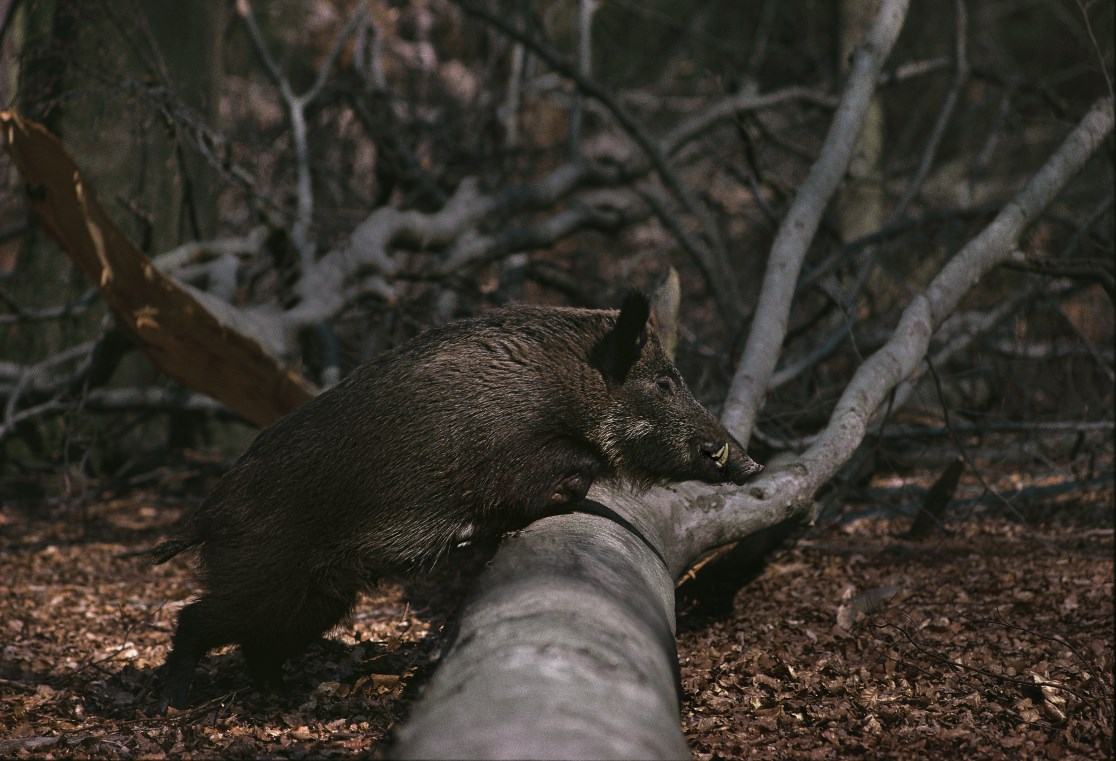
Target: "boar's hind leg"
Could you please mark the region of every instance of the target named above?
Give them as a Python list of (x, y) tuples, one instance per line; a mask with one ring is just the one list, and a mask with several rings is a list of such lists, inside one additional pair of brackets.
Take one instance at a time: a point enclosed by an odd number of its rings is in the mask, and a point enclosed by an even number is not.
[(164, 698), (168, 704), (176, 708), (184, 708), (188, 702), (191, 681), (198, 662), (209, 649), (232, 641), (230, 637), (224, 635), (214, 626), (220, 619), (213, 616), (213, 602), (204, 597), (183, 608), (179, 614), (171, 651), (164, 665)]
[(244, 657), (248, 671), (258, 690), (263, 692), (279, 686), (282, 681), (282, 666), (291, 653), (273, 638), (252, 638), (241, 643), (241, 651)]
[(278, 612), (271, 618), (272, 625), (259, 628), (255, 635), (242, 639), (241, 648), (249, 673), (260, 689), (278, 686), (282, 681), (282, 667), (286, 660), (300, 653), (348, 615), (352, 608), (361, 585), (354, 576), (340, 581), (335, 578), (325, 579), (319, 577), (307, 588), (301, 605)]

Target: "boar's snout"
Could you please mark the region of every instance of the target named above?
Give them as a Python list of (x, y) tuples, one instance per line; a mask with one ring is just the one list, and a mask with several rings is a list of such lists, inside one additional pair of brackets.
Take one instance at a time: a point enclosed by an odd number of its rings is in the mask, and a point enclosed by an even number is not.
[(743, 484), (749, 478), (762, 470), (763, 466), (757, 463), (749, 457), (738, 443), (730, 438), (724, 441), (702, 443), (699, 447), (702, 459), (719, 475), (719, 480), (730, 481), (737, 484)]

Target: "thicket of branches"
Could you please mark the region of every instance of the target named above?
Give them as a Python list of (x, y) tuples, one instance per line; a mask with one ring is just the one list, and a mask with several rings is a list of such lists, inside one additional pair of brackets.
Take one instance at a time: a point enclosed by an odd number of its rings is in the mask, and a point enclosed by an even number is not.
[[(855, 15), (833, 3), (482, 3), (237, 3), (211, 22), (217, 61), (207, 81), (171, 60), (166, 39), (139, 6), (85, 2), (54, 9), (50, 25), (35, 25), (49, 4), (10, 3), (3, 52), (20, 79), (6, 82), (5, 101), (60, 133), (110, 213), (162, 272), (209, 293), (267, 353), (321, 387), (356, 363), (430, 325), (512, 299), (607, 306), (630, 284), (652, 289), (675, 266), (683, 288), (678, 362), (701, 396), (714, 407), (723, 399), (749, 335), (768, 250), (826, 135), (857, 34)], [(880, 75), (871, 115), (840, 196), (826, 208), (794, 282), (767, 297), (789, 301), (784, 330), (752, 331), (753, 352), (768, 334), (783, 345), (769, 383), (752, 391), (755, 420), (733, 420), (764, 454), (807, 445), (822, 425), (861, 359), (882, 345), (906, 303), (965, 241), (987, 224), (1110, 82), (1112, 10), (1106, 3), (958, 3), (915, 8)], [(1111, 406), (1112, 179), (1110, 142), (1098, 160), (1031, 227), (1011, 265), (996, 269), (934, 336), (932, 382), (909, 382), (895, 395), (886, 446), (872, 449), (897, 466), (951, 456), (957, 440), (996, 442), (994, 456), (1080, 470), (1107, 440)], [(10, 473), (61, 457), (95, 471), (84, 450), (154, 415), (174, 411), (171, 442), (191, 441), (189, 419), (223, 411), (159, 375), (119, 376), (130, 343), (108, 322), (94, 290), (39, 233), (17, 173), (4, 163), (1, 434)], [(112, 40), (112, 55), (91, 55), (89, 38)], [(152, 195), (170, 192), (178, 208), (168, 213)], [(169, 166), (169, 176), (154, 177), (145, 164)]]

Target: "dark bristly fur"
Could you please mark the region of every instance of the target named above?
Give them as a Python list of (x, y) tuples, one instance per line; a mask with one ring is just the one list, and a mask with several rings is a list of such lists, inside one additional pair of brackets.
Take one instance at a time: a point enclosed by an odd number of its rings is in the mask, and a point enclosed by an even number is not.
[[(238, 643), (255, 678), (276, 680), (283, 662), (347, 616), (358, 592), (381, 576), (428, 565), (459, 541), (502, 533), (582, 498), (598, 476), (640, 485), (693, 479), (742, 482), (759, 468), (724, 428), (692, 397), (649, 324), (647, 299), (636, 293), (619, 312), (515, 305), (429, 331), (358, 368), (340, 383), (263, 431), (186, 523), (183, 532), (151, 551), (157, 564), (196, 546), (202, 595), (182, 610), (165, 670), (166, 698), (175, 707), (186, 704), (195, 666), (207, 650), (225, 644)], [(729, 456), (719, 464), (716, 453), (727, 443)]]

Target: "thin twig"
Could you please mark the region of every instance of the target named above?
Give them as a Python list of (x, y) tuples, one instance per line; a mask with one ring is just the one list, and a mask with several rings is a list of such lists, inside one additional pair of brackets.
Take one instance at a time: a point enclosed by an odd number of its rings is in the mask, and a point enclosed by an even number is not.
[(717, 101), (675, 127), (660, 140), (664, 153), (671, 155), (721, 122), (747, 112), (767, 110), (786, 103), (800, 101), (827, 108), (836, 108), (839, 103), (838, 99), (818, 89), (798, 86), (793, 86), (760, 94), (744, 90)]
[(1079, 9), (1080, 9), (1089, 38), (1097, 58), (1097, 66), (1104, 78), (1110, 98), (1114, 95), (1113, 83), (1109, 71), (1109, 65), (1105, 55), (1101, 51), (1093, 30), (1092, 24), (1088, 14), (1088, 7), (1080, 0), (1076, 0)]
[[(1089, 705), (1095, 705), (1095, 697), (1087, 693), (1082, 693), (1063, 684), (1036, 678), (1028, 680), (955, 661), (937, 651), (914, 635), (908, 628), (891, 622), (885, 615), (877, 611), (873, 616), (872, 627), (883, 629), (891, 629), (898, 632), (921, 654), (939, 662), (954, 670), (978, 674), (1004, 683), (1027, 689), (1046, 686), (1054, 688), (1076, 697)], [(912, 625), (916, 624), (906, 612), (899, 611)]]
[(1116, 192), (1110, 190), (1094, 207), (1087, 218), (1077, 226), (1071, 239), (1057, 256), (1057, 259), (1068, 259), (1074, 256), (1085, 236), (1097, 222), (1101, 220), (1113, 205), (1116, 196)]
[(448, 252), (444, 261), (434, 271), (421, 275), (418, 279), (441, 279), (467, 268), (489, 263), (519, 252), (549, 247), (580, 230), (591, 229), (604, 231), (619, 229), (648, 215), (649, 208), (625, 208), (587, 203), (574, 203), (564, 210), (524, 227), (506, 227), (487, 235), (467, 233), (458, 238)]
[(765, 0), (761, 15), (752, 36), (752, 47), (745, 70), (745, 76), (748, 80), (756, 81), (759, 70), (766, 57), (767, 50), (772, 28), (778, 9), (781, 4), (778, 0)]
[(1009, 630), (1025, 633), (1047, 641), (1057, 643), (1070, 651), (1073, 655), (1097, 682), (1101, 689), (1103, 701), (1108, 703), (1107, 707), (1108, 713), (1112, 712), (1111, 702), (1108, 698), (1110, 694), (1109, 680), (1112, 676), (1100, 671), (1094, 663), (1084, 657), (1080, 650), (1062, 636), (1055, 634), (1049, 635), (1015, 624), (1000, 619), (990, 618), (979, 618), (971, 616), (959, 611), (958, 616), (972, 623), (997, 625)]
[[(577, 69), (582, 78), (590, 78), (592, 69), (592, 38), (591, 33), (593, 16), (598, 6), (598, 0), (579, 0), (577, 50), (578, 48)], [(571, 161), (579, 156), (581, 151), (581, 136), (584, 110), (583, 95), (580, 89), (575, 94), (574, 102), (570, 117), (570, 127), (569, 144)]]
[(63, 411), (66, 406), (59, 401), (59, 396), (35, 406), (25, 408), (16, 413), (5, 416), (4, 422), (0, 424), (0, 441), (15, 431), (18, 426), (25, 421), (34, 419), (53, 412)]
[[(516, 41), (513, 45), (509, 69), (507, 91), (502, 108), (502, 121), (504, 129), (504, 146), (509, 149), (517, 148), (519, 141), (519, 114), (526, 56), (524, 43)], [(529, 0), (519, 0), (517, 12), (521, 23), (525, 29), (529, 21), (530, 9)]]
[[(796, 293), (807, 289), (848, 261), (850, 256), (877, 243), (894, 238), (929, 224), (957, 219), (967, 219), (991, 216), (1000, 208), (990, 204), (963, 208), (930, 209), (918, 216), (907, 216), (888, 223), (877, 230), (843, 244), (818, 265), (805, 271), (796, 287)], [(856, 266), (862, 269), (867, 266), (873, 254), (856, 259)]]
[(877, 433), (885, 438), (922, 438), (946, 436), (953, 436), (957, 434), (978, 435), (989, 433), (1017, 433), (1026, 434), (1042, 432), (1076, 431), (1083, 432), (1095, 431), (1100, 432), (1116, 430), (1116, 421), (1102, 420), (1100, 421), (1053, 421), (1045, 422), (1023, 421), (992, 421), (963, 424), (953, 423), (948, 427), (908, 426), (890, 426)]
[(844, 319), (841, 325), (834, 330), (811, 351), (799, 358), (789, 363), (774, 373), (769, 384), (769, 391), (779, 388), (813, 367), (826, 358), (833, 354), (851, 334), (856, 322), (856, 315), (855, 311)]
[(971, 471), (976, 477), (984, 490), (981, 499), (985, 494), (992, 493), (1016, 517), (1022, 521), (1026, 522), (1024, 517), (1010, 501), (988, 484), (982, 473), (970, 456), (967, 448), (962, 442), (958, 433), (954, 428), (950, 416), (950, 411), (943, 391), (940, 377), (931, 358), (927, 356), (925, 361), (933, 380), (943, 415), (944, 424), (958, 452)]
[(993, 157), (1006, 128), (1011, 110), (1012, 102), (1016, 92), (1016, 87), (1010, 85), (1004, 89), (998, 109), (995, 121), (969, 172), (967, 196), (969, 201), (974, 197), (977, 185), (983, 178), (985, 172)]

